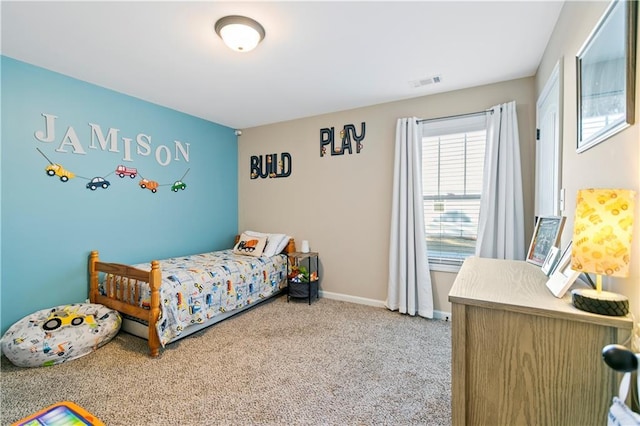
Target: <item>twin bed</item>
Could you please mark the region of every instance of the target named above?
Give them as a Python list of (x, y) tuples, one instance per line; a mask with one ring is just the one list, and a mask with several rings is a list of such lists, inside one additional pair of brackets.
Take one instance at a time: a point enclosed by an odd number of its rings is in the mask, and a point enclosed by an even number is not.
[[(219, 251), (152, 261), (146, 264), (130, 265), (104, 262), (99, 259), (98, 251), (92, 251), (89, 258), (90, 301), (116, 310), (123, 314), (122, 330), (148, 340), (149, 350), (152, 357), (158, 356), (160, 347), (193, 333), (242, 311), (282, 292), (287, 283), (288, 253), (296, 252), (294, 239), (282, 234), (262, 234), (263, 236), (248, 236), (243, 233), (236, 241), (234, 248)], [(272, 246), (266, 247), (269, 235), (281, 237), (277, 247), (283, 249), (275, 251)]]

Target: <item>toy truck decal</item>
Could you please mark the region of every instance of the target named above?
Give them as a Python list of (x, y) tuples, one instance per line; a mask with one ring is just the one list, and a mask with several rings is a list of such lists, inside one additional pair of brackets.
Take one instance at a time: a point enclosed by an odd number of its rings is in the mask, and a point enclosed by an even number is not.
[(123, 178), (127, 176), (131, 177), (132, 179), (136, 177), (138, 173), (136, 168), (132, 168), (126, 167), (123, 165), (118, 165), (115, 170), (115, 172), (119, 177)]
[(66, 182), (70, 179), (74, 178), (75, 174), (65, 169), (59, 164), (54, 163), (38, 148), (35, 149), (50, 163), (45, 169), (47, 176), (53, 176), (57, 175), (62, 182)]
[(143, 178), (139, 183), (140, 187), (143, 189), (148, 189), (153, 193), (157, 192), (157, 189), (159, 185), (157, 181), (148, 180)]
[(238, 250), (242, 250), (248, 252), (253, 252), (258, 242), (258, 240), (254, 239), (253, 240), (243, 241), (240, 242), (238, 246)]
[(78, 326), (84, 323), (91, 325), (96, 325), (95, 317), (91, 314), (85, 315), (80, 314), (72, 310), (67, 307), (63, 310), (52, 309), (49, 316), (42, 325), (42, 329), (49, 332), (67, 326)]
[(46, 167), (46, 171), (47, 175), (52, 176), (57, 175), (62, 182), (66, 182), (70, 179), (74, 178), (75, 174), (65, 169), (59, 164), (51, 164)]

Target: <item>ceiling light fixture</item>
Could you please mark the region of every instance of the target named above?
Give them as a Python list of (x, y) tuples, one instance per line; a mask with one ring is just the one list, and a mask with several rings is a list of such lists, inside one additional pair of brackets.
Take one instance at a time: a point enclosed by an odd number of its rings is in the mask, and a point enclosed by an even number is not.
[(247, 52), (253, 50), (265, 36), (265, 29), (256, 21), (247, 17), (235, 15), (220, 18), (215, 24), (215, 32), (221, 37), (225, 44), (233, 50), (240, 52)]

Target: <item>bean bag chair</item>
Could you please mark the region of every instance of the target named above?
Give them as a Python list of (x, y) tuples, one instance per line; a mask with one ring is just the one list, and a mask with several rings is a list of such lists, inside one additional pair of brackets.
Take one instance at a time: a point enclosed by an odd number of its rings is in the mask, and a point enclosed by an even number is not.
[(12, 325), (3, 336), (0, 345), (2, 352), (14, 365), (22, 367), (32, 367), (49, 366), (61, 363), (81, 357), (94, 351), (108, 342), (118, 333), (121, 325), (121, 317), (118, 312), (99, 304), (70, 304), (42, 310), (29, 315)]

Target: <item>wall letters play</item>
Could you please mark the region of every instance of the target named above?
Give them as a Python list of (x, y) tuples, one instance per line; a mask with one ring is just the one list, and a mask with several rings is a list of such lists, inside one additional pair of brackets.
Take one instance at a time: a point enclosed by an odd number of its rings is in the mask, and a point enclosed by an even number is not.
[(343, 155), (347, 151), (351, 154), (353, 153), (352, 144), (352, 137), (355, 142), (355, 149), (357, 154), (363, 149), (362, 140), (365, 138), (366, 126), (365, 122), (361, 122), (361, 128), (359, 136), (356, 132), (355, 125), (351, 124), (345, 125), (339, 134), (341, 141), (340, 147), (335, 145), (335, 131), (334, 127), (328, 128), (324, 128), (320, 130), (320, 156), (323, 157), (327, 154), (327, 145), (330, 145), (330, 155)]

